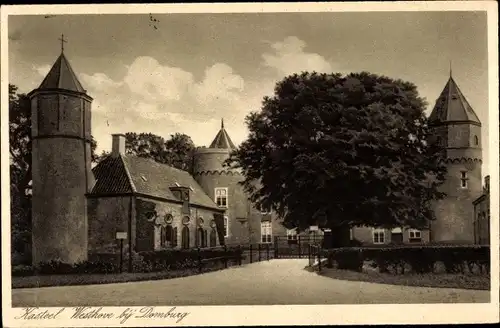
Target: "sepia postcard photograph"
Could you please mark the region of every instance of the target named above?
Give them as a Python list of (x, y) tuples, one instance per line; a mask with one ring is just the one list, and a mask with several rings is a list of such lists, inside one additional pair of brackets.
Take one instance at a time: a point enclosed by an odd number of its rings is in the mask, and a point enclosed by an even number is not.
[(5, 327), (205, 326), (466, 323), (499, 322), (499, 138), (497, 2), (491, 1), (431, 1), (427, 2), (179, 4), (1, 6), (2, 259), (2, 314)]

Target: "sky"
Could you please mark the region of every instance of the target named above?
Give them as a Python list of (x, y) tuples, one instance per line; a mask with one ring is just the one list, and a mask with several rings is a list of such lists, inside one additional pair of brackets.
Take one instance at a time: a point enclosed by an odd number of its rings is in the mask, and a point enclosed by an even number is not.
[[(348, 73), (366, 71), (416, 83), (420, 95), (427, 99), (429, 112), (449, 77), (451, 64), (453, 77), (482, 122), (482, 143), (488, 145), (488, 91), (487, 24), (485, 12), (440, 12), (231, 13), (208, 14), (200, 13), (153, 14), (154, 22), (145, 14), (102, 15), (9, 16), (9, 82), (18, 86), (21, 92), (28, 92), (38, 87), (61, 51), (60, 37), (62, 33), (67, 41), (64, 52), (83, 86), (92, 98), (92, 132), (98, 143), (98, 152), (110, 149), (112, 133), (150, 132), (167, 138), (177, 132), (188, 134), (197, 146), (208, 146), (219, 130), (221, 118), (235, 145), (240, 143), (248, 136), (244, 118), (252, 111), (260, 110), (263, 97), (272, 95), (275, 83), (287, 75), (307, 71)], [(483, 176), (488, 170), (488, 150), (483, 148)]]

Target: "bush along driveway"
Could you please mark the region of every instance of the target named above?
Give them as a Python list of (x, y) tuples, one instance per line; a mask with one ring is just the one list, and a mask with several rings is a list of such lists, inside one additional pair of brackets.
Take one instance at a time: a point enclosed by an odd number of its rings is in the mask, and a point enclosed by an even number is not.
[(329, 250), (324, 253), (323, 265), (319, 268), (316, 264), (315, 268), (322, 276), (349, 281), (361, 281), (387, 284), (411, 286), (467, 289), (480, 290), (490, 290), (491, 286), (490, 281), (489, 246), (463, 245), (417, 245), (415, 246), (371, 247), (355, 247)]
[[(274, 256), (272, 252), (252, 252), (257, 247), (250, 245), (237, 245), (230, 247), (220, 247), (184, 250), (166, 250), (134, 254), (132, 266), (132, 272), (119, 273), (119, 257), (114, 254), (100, 254), (91, 260), (71, 265), (57, 261), (42, 263), (35, 268), (23, 265), (13, 267), (12, 278), (12, 288), (28, 288), (117, 283), (139, 281), (168, 279), (188, 276), (225, 269), (232, 266), (237, 266), (254, 262), (270, 260)], [(122, 263), (122, 268), (127, 266), (127, 263)]]

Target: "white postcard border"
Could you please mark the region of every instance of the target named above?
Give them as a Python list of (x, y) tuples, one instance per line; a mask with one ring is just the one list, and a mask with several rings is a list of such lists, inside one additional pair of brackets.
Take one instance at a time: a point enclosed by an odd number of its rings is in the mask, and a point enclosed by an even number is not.
[[(9, 194), (9, 169), (8, 156), (1, 156), (2, 190), (2, 285), (2, 313), (4, 325), (8, 327), (81, 327), (96, 326), (100, 327), (177, 325), (181, 326), (278, 325), (380, 324), (400, 324), (481, 323), (498, 322), (499, 318), (499, 216), (498, 211), (491, 211), (491, 257), (492, 283), (491, 302), (484, 304), (472, 304), (352, 305), (255, 306), (196, 306), (176, 307), (175, 311), (191, 313), (178, 323), (174, 320), (156, 319), (131, 319), (122, 324), (117, 319), (69, 319), (73, 308), (68, 308), (61, 313), (56, 320), (26, 320), (14, 319), (25, 313), (22, 308), (11, 309), (10, 223)], [(260, 4), (256, 3), (234, 4), (165, 4), (69, 5), (52, 5), (2, 6), (1, 11), (1, 106), (2, 110), (1, 129), (1, 142), (2, 150), (8, 148), (8, 48), (8, 15), (91, 14), (176, 13), (270, 12), (367, 11), (488, 11), (489, 89), (489, 122), (499, 122), (498, 111), (498, 41), (497, 28), (498, 24), (497, 5), (496, 1), (435, 1), (423, 2), (416, 2), (320, 3), (272, 3)], [(499, 209), (499, 137), (498, 124), (490, 124), (489, 129), (490, 168), (491, 190), (491, 209)], [(103, 307), (104, 312), (112, 312), (119, 316), (127, 307)], [(167, 311), (173, 307), (155, 307), (156, 311)], [(130, 307), (138, 310), (142, 307)], [(59, 308), (48, 308), (52, 311)]]

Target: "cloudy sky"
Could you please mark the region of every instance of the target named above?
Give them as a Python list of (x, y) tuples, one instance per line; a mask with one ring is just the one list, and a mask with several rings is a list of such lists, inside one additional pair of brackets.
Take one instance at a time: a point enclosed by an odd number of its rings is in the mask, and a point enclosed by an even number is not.
[[(368, 71), (407, 80), (416, 84), (421, 95), (427, 99), (430, 111), (448, 78), (451, 60), (455, 79), (483, 123), (483, 145), (487, 144), (488, 127), (487, 24), (485, 13), (463, 12), (353, 12), (341, 13), (154, 14), (152, 23), (149, 15), (99, 15), (9, 16), (9, 82), (16, 84), (22, 92), (28, 92), (37, 87), (60, 53), (60, 36), (63, 32), (66, 38), (65, 53), (84, 87), (93, 98), (93, 135), (97, 138), (99, 151), (111, 147), (110, 134), (120, 132), (150, 132), (166, 137), (176, 132), (189, 134), (197, 146), (208, 145), (218, 131), (221, 117), (234, 142), (238, 144), (246, 138), (245, 116), (251, 111), (259, 110), (262, 98), (273, 93), (274, 84), (288, 74), (305, 70), (346, 73), (356, 71)], [(485, 150), (483, 163), (487, 161), (487, 150)]]

